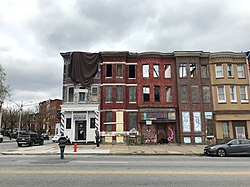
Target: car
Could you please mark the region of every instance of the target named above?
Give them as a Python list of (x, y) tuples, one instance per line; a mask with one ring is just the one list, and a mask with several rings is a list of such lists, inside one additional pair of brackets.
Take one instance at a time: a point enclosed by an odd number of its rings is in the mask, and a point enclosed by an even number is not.
[(46, 133), (42, 133), (41, 136), (42, 136), (44, 140), (49, 140), (49, 135)]
[(62, 136), (58, 135), (56, 135), (52, 137), (52, 142), (58, 142), (58, 139)]
[(18, 136), (16, 142), (17, 140), (17, 145), (20, 147), (24, 145), (30, 146), (38, 144), (36, 145), (42, 145), (44, 144), (44, 140), (38, 133), (32, 132), (26, 132), (22, 131), (18, 133)]
[(3, 141), (3, 136), (4, 135), (0, 134), (0, 143), (4, 142)]
[(234, 140), (229, 140), (224, 142), (220, 144), (206, 146), (204, 149), (204, 154), (207, 155), (213, 155), (221, 157), (232, 155), (250, 155), (250, 140), (244, 139), (232, 139)]

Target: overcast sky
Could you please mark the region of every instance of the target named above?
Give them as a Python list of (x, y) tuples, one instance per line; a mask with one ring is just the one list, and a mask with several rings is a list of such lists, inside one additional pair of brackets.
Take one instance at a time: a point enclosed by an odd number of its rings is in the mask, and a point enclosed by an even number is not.
[(5, 70), (7, 83), (13, 91), (10, 99), (18, 103), (22, 102), (27, 103), (31, 102), (36, 103), (50, 99), (62, 99), (63, 58), (60, 56), (60, 52), (77, 51), (97, 52), (102, 51), (120, 51), (143, 52), (148, 51), (171, 52), (177, 50), (201, 50), (211, 52), (226, 51), (240, 52), (250, 50), (250, 12), (248, 0), (125, 0), (22, 0), (0, 0), (0, 62)]

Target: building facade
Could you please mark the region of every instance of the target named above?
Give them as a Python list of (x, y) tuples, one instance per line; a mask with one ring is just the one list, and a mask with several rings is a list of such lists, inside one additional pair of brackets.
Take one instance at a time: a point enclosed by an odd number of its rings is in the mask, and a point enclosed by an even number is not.
[(39, 116), (40, 128), (36, 130), (41, 133), (47, 133), (54, 134), (55, 132), (55, 125), (58, 121), (57, 115), (59, 110), (61, 110), (62, 100), (58, 99), (53, 99), (55, 100), (50, 99), (50, 100), (43, 101), (39, 103)]
[(250, 119), (249, 88), (249, 74), (246, 61), (246, 57), (245, 53), (221, 52), (216, 53), (211, 53), (210, 58), (210, 66), (211, 78), (212, 90), (213, 104), (214, 116), (216, 128), (216, 136), (217, 142), (227, 139), (238, 138), (249, 138), (250, 128)]
[(176, 77), (177, 82), (176, 82), (178, 93), (178, 105), (179, 127), (179, 143), (204, 143), (206, 139), (207, 135), (213, 134), (214, 127), (213, 126), (213, 111), (211, 93), (211, 86), (209, 68), (209, 54), (201, 51), (185, 51), (181, 52), (174, 52), (176, 63)]
[[(76, 82), (77, 80), (72, 81), (70, 74), (73, 70), (73, 64), (72, 57), (73, 59), (73, 54), (69, 52), (65, 53), (60, 53), (64, 60), (63, 85), (63, 103), (61, 107), (61, 111), (63, 119), (61, 130), (65, 135), (69, 137), (72, 142), (84, 143), (95, 142), (95, 128), (98, 127), (99, 129), (99, 112), (100, 96), (99, 92), (100, 86), (100, 76), (99, 63), (96, 64), (97, 71), (95, 72), (91, 84), (85, 86), (80, 83)], [(87, 64), (92, 57), (91, 54), (86, 53), (84, 58), (78, 57), (75, 62), (78, 63), (77, 59), (84, 59)], [(81, 68), (76, 67), (74, 74), (77, 74), (77, 71), (80, 71)], [(79, 77), (74, 77), (74, 78), (79, 79)], [(84, 75), (88, 73), (85, 72)]]
[(177, 103), (175, 79), (175, 68), (174, 57), (172, 53), (154, 53), (142, 53), (138, 54), (137, 77), (137, 82), (138, 88), (137, 88), (139, 123), (139, 130), (141, 135), (141, 139), (143, 144), (152, 144), (161, 143), (176, 142), (178, 129), (177, 126)]
[(124, 143), (129, 141), (129, 134), (131, 130), (137, 135), (138, 131), (137, 120), (138, 122), (137, 83), (137, 54), (133, 54), (128, 52), (101, 52), (102, 61), (101, 64), (101, 103), (100, 108), (101, 120), (100, 118), (101, 126), (101, 135), (103, 143)]

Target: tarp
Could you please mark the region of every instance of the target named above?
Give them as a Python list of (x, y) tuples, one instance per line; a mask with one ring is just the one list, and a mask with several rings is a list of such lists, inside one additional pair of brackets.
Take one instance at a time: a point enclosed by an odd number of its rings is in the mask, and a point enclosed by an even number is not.
[(92, 84), (94, 77), (98, 71), (98, 63), (99, 63), (101, 59), (99, 53), (95, 53), (79, 52), (73, 52), (71, 55), (71, 60), (69, 70), (69, 76), (74, 83), (81, 83), (83, 87), (88, 87)]

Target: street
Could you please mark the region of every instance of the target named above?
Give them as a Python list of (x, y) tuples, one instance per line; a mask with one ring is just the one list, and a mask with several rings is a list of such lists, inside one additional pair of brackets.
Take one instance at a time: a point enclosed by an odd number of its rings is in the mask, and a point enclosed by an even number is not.
[(250, 180), (250, 157), (229, 157), (223, 158), (199, 156), (119, 156), (107, 155), (109, 156), (99, 155), (66, 155), (64, 160), (59, 159), (59, 155), (0, 155), (0, 186), (181, 186), (249, 186)]

